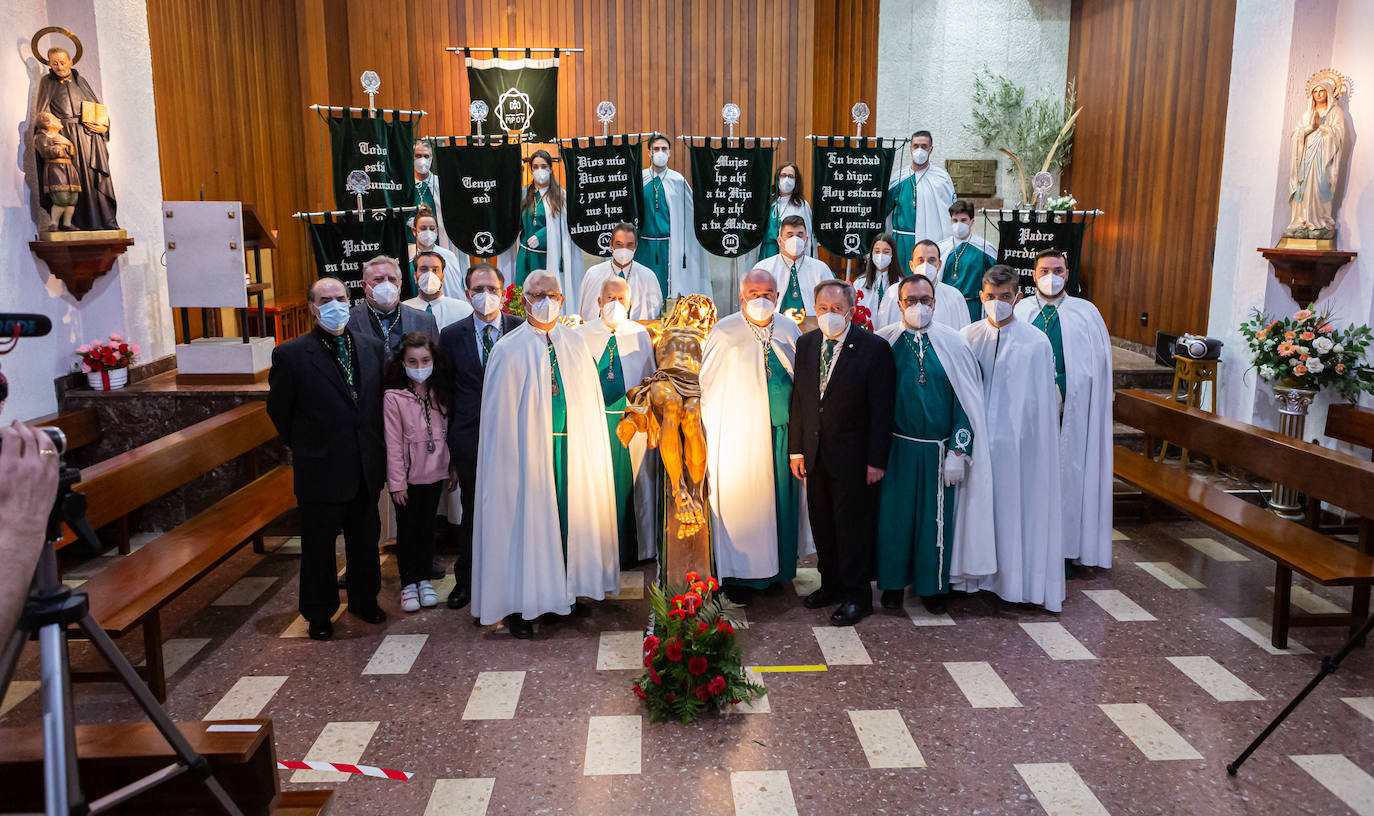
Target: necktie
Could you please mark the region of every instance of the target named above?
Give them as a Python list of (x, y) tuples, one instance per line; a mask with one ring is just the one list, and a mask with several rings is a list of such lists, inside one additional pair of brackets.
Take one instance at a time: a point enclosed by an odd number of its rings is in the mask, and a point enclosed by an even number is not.
[(335, 349), (337, 358), (340, 364), (348, 385), (352, 388), (354, 384), (354, 374), (351, 362), (351, 354), (348, 345), (347, 339), (345, 335), (334, 336)]
[(489, 324), (484, 327), (482, 341), (483, 354), (482, 355), (482, 363), (484, 368), (488, 360), (490, 352), (494, 344), (493, 333), (493, 326)]
[(829, 374), (833, 360), (835, 348), (839, 339), (825, 339), (825, 347), (822, 352), (820, 378), (823, 389)]
[(428, 303), (426, 307), (426, 312), (430, 314), (433, 314), (433, 307), (432, 303)]

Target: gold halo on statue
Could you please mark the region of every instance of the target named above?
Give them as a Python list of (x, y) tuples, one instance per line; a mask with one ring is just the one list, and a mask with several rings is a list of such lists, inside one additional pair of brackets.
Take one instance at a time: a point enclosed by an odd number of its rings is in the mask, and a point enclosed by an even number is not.
[(1351, 81), (1344, 75), (1332, 67), (1314, 72), (1308, 79), (1305, 88), (1305, 95), (1310, 98), (1314, 86), (1323, 80), (1329, 81), (1334, 89), (1334, 98), (1339, 99), (1348, 98), (1351, 90)]
[(48, 34), (59, 33), (65, 35), (75, 45), (75, 51), (72, 55), (72, 64), (76, 65), (82, 57), (83, 51), (82, 43), (72, 31), (59, 26), (49, 26), (36, 31), (31, 40), (31, 50), (36, 59), (43, 64), (47, 64), (46, 56), (40, 53), (38, 49), (39, 39)]

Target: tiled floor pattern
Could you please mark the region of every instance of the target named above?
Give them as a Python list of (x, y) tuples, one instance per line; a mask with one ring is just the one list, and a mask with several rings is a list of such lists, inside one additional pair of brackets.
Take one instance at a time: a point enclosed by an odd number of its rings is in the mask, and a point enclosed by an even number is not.
[[(648, 612), (643, 575), (627, 573), (617, 599), (595, 605), (591, 617), (545, 620), (525, 643), (443, 607), (410, 615), (398, 611), (394, 557), (383, 561), (385, 626), (371, 626), (342, 614), (333, 643), (310, 642), (294, 610), (299, 544), (289, 539), (264, 558), (241, 551), (164, 613), (174, 719), (272, 717), (279, 758), (357, 762), (410, 771), (415, 778), (401, 782), (313, 771), (281, 772), (284, 787), (335, 786), (335, 814), (796, 814), (1374, 814), (1374, 648), (1355, 652), (1232, 779), (1223, 767), (1308, 680), (1344, 637), (1338, 629), (1298, 629), (1286, 651), (1268, 645), (1272, 566), (1237, 543), (1191, 523), (1121, 524), (1115, 529), (1116, 569), (1072, 579), (1061, 614), (1001, 603), (986, 595), (953, 599), (948, 614), (932, 616), (913, 600), (901, 611), (881, 610), (854, 629), (836, 629), (798, 600), (819, 584), (814, 566), (803, 566), (792, 585), (759, 596), (742, 636), (749, 666), (814, 666), (825, 670), (756, 673), (769, 694), (750, 706), (688, 726), (650, 723), (627, 687), (640, 668), (639, 643)], [(30, 648), (0, 709), (0, 725), (34, 724), (40, 716), (35, 655)], [(78, 686), (77, 713), (82, 721), (137, 720), (134, 703), (111, 685)], [(1294, 604), (1316, 612), (1349, 607), (1349, 593), (1299, 583)], [(68, 564), (67, 580), (80, 582), (103, 563)], [(79, 644), (72, 649), (79, 666), (90, 654)], [(135, 637), (120, 643), (138, 660)]]

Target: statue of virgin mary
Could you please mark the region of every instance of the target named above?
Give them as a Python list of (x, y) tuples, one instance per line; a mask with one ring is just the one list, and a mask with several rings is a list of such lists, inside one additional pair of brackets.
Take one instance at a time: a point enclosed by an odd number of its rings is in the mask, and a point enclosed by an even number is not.
[(1349, 93), (1349, 80), (1333, 69), (1323, 69), (1310, 77), (1306, 87), (1307, 105), (1299, 122), (1292, 131), (1290, 138), (1292, 149), (1289, 184), (1292, 215), (1290, 223), (1283, 233), (1283, 237), (1334, 240), (1336, 235), (1335, 208), (1335, 190), (1342, 159), (1348, 147), (1346, 124), (1341, 102)]

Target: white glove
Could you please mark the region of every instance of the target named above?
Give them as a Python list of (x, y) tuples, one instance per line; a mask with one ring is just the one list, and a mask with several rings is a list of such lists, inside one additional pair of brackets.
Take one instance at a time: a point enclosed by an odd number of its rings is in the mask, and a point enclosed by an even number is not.
[(536, 235), (532, 235), (528, 237), (527, 246), (533, 249), (539, 247), (539, 241)]
[(954, 486), (959, 484), (965, 479), (966, 465), (966, 457), (950, 452), (946, 454), (943, 469), (943, 481), (945, 486)]

